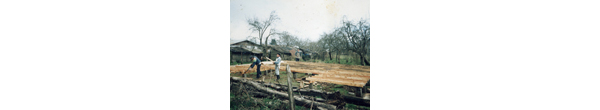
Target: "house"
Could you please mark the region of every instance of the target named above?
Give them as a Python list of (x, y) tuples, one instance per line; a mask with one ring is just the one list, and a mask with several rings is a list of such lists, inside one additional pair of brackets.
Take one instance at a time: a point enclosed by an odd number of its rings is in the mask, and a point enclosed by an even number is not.
[[(256, 56), (260, 58), (264, 56), (264, 57), (268, 57), (269, 59), (274, 60), (276, 59), (276, 53), (280, 53), (282, 60), (295, 60), (296, 58), (301, 59), (306, 58), (307, 55), (309, 59), (312, 53), (307, 50), (296, 47), (294, 47), (275, 45), (264, 45), (262, 46), (248, 40), (244, 40), (242, 41), (234, 42), (230, 42), (230, 56), (231, 62), (250, 62), (249, 56)], [(266, 53), (263, 53), (263, 47), (266, 51)], [(267, 59), (263, 59), (263, 61), (267, 61)]]
[(232, 43), (230, 43), (230, 62), (235, 62), (239, 63), (244, 62), (250, 62), (249, 56), (256, 56), (260, 58), (263, 55), (262, 48), (261, 46), (257, 44), (247, 40), (243, 40), (243, 41)]
[(264, 47), (267, 48), (268, 53), (268, 57), (274, 60), (276, 58), (276, 54), (279, 53), (281, 54), (282, 60), (291, 60), (295, 58), (296, 58), (296, 54), (295, 54), (299, 49), (293, 47), (289, 47), (276, 45), (268, 45)]

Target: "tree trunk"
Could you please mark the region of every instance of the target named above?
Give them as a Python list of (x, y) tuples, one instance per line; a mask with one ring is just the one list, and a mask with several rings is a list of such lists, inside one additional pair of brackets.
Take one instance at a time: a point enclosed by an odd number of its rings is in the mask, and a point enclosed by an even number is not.
[(269, 95), (274, 95), (278, 97), (288, 98), (292, 98), (294, 101), (295, 102), (290, 104), (293, 104), (308, 107), (310, 107), (311, 103), (314, 103), (313, 108), (323, 108), (331, 110), (335, 110), (336, 108), (336, 106), (329, 104), (323, 103), (305, 99), (298, 96), (289, 97), (289, 94), (285, 93), (286, 92), (281, 92), (267, 88), (262, 86), (257, 82), (241, 78), (234, 77), (230, 77), (230, 80), (235, 82), (239, 82), (240, 84), (244, 84), (249, 85), (264, 93), (266, 93)]
[[(337, 94), (334, 92), (328, 92), (320, 90), (316, 90), (314, 84), (315, 83), (310, 83), (308, 89), (299, 89), (296, 87), (292, 87), (293, 92), (297, 92), (304, 95), (309, 96), (315, 97), (317, 96), (330, 100), (338, 99), (337, 100), (343, 101), (357, 105), (366, 106), (370, 106), (370, 99), (364, 99), (361, 97), (346, 95)], [(284, 91), (290, 89), (285, 86), (286, 85), (281, 84), (265, 83), (263, 83), (263, 85), (269, 88), (276, 90)], [(319, 102), (323, 102), (321, 101), (316, 101)], [(365, 93), (364, 91), (361, 93)]]
[(365, 66), (364, 58), (362, 54), (361, 53), (357, 54), (359, 55), (361, 64), (363, 66)]
[(339, 50), (336, 54), (336, 59), (337, 57), (338, 64), (341, 64), (340, 56), (340, 52)]
[(259, 42), (260, 40), (259, 45), (262, 46), (262, 35), (260, 35), (259, 40)]
[(266, 45), (268, 45), (268, 41), (269, 37), (266, 37), (265, 44)]
[(361, 58), (362, 58), (365, 65), (370, 65), (369, 61), (368, 61), (364, 55), (362, 55)]
[(331, 61), (332, 59), (331, 52), (327, 52), (329, 53), (329, 57)]

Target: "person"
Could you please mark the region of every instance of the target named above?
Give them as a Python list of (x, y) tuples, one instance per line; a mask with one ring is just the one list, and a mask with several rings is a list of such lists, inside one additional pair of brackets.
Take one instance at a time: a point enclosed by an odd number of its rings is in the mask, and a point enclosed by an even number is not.
[(258, 58), (255, 57), (257, 56), (251, 56), (250, 58), (253, 62), (250, 67), (245, 71), (247, 71), (254, 67), (255, 64), (257, 67), (257, 77), (256, 77), (257, 79), (260, 78), (261, 72), (260, 70), (261, 62)]
[(296, 57), (295, 60), (298, 61), (299, 61), (301, 57), (301, 52), (302, 51), (298, 50), (294, 53)]
[(277, 78), (278, 81), (280, 79), (279, 72), (281, 60), (280, 55), (278, 52), (276, 56), (277, 56), (275, 63), (274, 61), (275, 67), (275, 71)]

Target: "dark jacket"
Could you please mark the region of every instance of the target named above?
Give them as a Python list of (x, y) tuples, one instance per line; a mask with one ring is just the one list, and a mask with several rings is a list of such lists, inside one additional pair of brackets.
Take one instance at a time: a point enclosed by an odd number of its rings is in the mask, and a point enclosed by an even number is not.
[(260, 67), (260, 63), (261, 61), (257, 58), (255, 56), (256, 61), (251, 64), (250, 68), (253, 68), (255, 64), (256, 65), (259, 65)]

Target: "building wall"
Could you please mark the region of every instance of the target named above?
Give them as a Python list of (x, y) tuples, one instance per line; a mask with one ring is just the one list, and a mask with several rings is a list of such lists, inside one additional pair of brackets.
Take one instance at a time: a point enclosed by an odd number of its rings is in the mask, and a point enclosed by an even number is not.
[(245, 54), (237, 53), (231, 53), (230, 51), (230, 62), (233, 62), (240, 63), (241, 61), (246, 62), (251, 62), (250, 58), (248, 57), (253, 56), (261, 56), (260, 54), (244, 53)]

